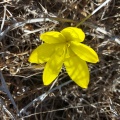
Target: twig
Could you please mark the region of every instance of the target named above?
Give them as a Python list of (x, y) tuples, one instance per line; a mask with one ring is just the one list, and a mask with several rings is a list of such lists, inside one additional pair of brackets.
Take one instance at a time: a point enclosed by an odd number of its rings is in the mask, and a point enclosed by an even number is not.
[(15, 118), (6, 107), (4, 104), (3, 100), (1, 98), (0, 101), (0, 105), (2, 109), (1, 110), (6, 112), (11, 118), (11, 120), (15, 120)]
[(71, 80), (70, 80), (66, 82), (61, 85), (58, 86), (54, 88), (43, 94), (36, 98), (31, 102), (23, 108), (20, 110), (20, 115), (22, 113), (26, 113), (26, 110), (31, 106), (37, 102), (39, 101), (42, 102), (48, 95), (50, 93), (68, 84), (72, 82)]
[(4, 13), (2, 22), (1, 27), (1, 32), (2, 30), (4, 25), (6, 13), (6, 6), (4, 6)]
[(18, 110), (17, 105), (16, 105), (12, 96), (11, 93), (10, 93), (8, 88), (5, 82), (5, 80), (3, 76), (1, 70), (0, 72), (0, 78), (2, 86), (1, 84), (0, 89), (0, 90), (6, 93), (7, 93), (7, 95), (11, 101), (14, 107), (17, 111), (18, 113)]
[(28, 23), (32, 23), (39, 22), (49, 21), (53, 22), (57, 24), (57, 22), (48, 18), (34, 18), (36, 19), (32, 19), (21, 22), (16, 22), (18, 23), (12, 24), (12, 25), (7, 27), (4, 31), (0, 33), (0, 42), (2, 40), (7, 33), (8, 32), (12, 29), (13, 29), (23, 26)]
[(107, 0), (97, 8), (89, 15), (85, 18), (78, 24), (77, 25), (76, 27), (80, 26), (82, 24), (89, 18), (93, 15), (99, 10), (103, 7), (109, 2), (112, 0)]

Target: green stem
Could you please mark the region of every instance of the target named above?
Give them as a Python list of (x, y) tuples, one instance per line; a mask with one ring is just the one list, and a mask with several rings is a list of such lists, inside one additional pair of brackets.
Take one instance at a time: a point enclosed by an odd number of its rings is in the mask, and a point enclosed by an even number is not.
[(89, 15), (85, 18), (81, 20), (83, 21), (79, 21), (81, 22), (77, 24), (76, 27), (80, 26), (80, 25), (86, 21), (86, 20), (92, 16), (92, 14)]

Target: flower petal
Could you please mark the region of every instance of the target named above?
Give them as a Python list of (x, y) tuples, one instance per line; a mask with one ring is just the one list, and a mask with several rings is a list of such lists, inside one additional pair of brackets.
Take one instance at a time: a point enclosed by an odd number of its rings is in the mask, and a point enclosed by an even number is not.
[(55, 79), (58, 75), (60, 71), (63, 64), (63, 63), (65, 56), (65, 49), (63, 48), (58, 48), (55, 53), (54, 53), (50, 59), (47, 63), (44, 69), (43, 74), (43, 79), (44, 85), (48, 85), (52, 82), (54, 81), (52, 80), (56, 80)]
[(70, 46), (74, 53), (82, 59), (88, 62), (95, 63), (99, 61), (98, 55), (97, 54), (93, 49), (88, 46), (81, 43), (79, 43), (72, 41)]
[(31, 54), (28, 60), (29, 62), (34, 63), (39, 63), (37, 64), (47, 62), (49, 60), (55, 49), (55, 45), (56, 47), (55, 43), (54, 45), (45, 43), (41, 45), (36, 48)]
[(84, 41), (85, 36), (84, 32), (80, 29), (76, 27), (68, 27), (64, 29), (60, 32), (63, 34), (67, 41), (75, 41), (80, 42)]
[(63, 35), (59, 32), (53, 31), (49, 31), (51, 32), (47, 32), (40, 35), (40, 39), (42, 40), (46, 43), (52, 44), (53, 43), (60, 43), (65, 42), (65, 39)]
[(64, 64), (66, 68), (66, 70), (68, 74), (75, 83), (83, 88), (87, 88), (88, 87), (89, 79), (89, 72), (86, 62), (82, 60), (77, 56), (74, 54), (74, 56), (70, 56), (72, 57), (67, 59), (66, 60), (64, 63)]

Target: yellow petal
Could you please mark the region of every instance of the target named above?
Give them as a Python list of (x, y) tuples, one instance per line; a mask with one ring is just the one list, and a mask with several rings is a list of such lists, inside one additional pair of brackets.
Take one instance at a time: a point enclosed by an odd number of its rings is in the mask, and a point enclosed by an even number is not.
[(53, 43), (60, 43), (65, 42), (65, 39), (63, 35), (59, 32), (53, 31), (49, 31), (51, 32), (47, 32), (40, 35), (40, 39), (42, 40), (46, 43), (52, 44)]
[(88, 62), (95, 63), (99, 61), (98, 55), (97, 54), (93, 49), (88, 46), (81, 43), (79, 43), (72, 41), (70, 47), (74, 53), (82, 59)]
[(68, 27), (64, 29), (60, 32), (65, 36), (65, 37), (67, 41), (75, 41), (80, 42), (84, 41), (85, 36), (84, 32), (80, 29), (76, 27)]
[(54, 54), (52, 55), (50, 59), (47, 63), (44, 69), (43, 74), (43, 79), (44, 85), (48, 85), (55, 80), (55, 79), (58, 75), (60, 71), (63, 64), (63, 63), (65, 56), (65, 49), (63, 48), (58, 48)]
[(74, 54), (74, 56), (72, 56), (69, 58), (65, 60), (64, 64), (66, 68), (66, 70), (68, 74), (74, 82), (78, 85), (83, 88), (87, 88), (88, 87), (89, 79), (89, 72), (86, 62), (82, 60), (77, 56)]
[(39, 63), (37, 64), (47, 62), (50, 58), (54, 51), (56, 45), (54, 44), (55, 45), (45, 43), (39, 46), (34, 50), (33, 51), (30, 56), (28, 60), (29, 62), (34, 63)]

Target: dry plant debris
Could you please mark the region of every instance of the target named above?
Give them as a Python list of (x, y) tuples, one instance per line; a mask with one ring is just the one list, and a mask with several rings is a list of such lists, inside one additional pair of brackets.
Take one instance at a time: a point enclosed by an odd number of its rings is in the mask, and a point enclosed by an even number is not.
[(85, 43), (90, 46), (96, 50), (100, 58), (100, 62), (94, 65), (93, 64), (89, 64), (91, 75), (91, 80), (88, 89), (82, 89), (70, 80), (64, 69), (61, 72), (58, 79), (52, 85), (48, 86), (44, 86), (42, 80), (42, 74), (44, 65), (32, 65), (28, 62), (28, 58), (33, 49), (42, 43), (39, 39), (39, 34), (43, 33), (47, 31), (54, 30), (60, 31), (62, 29), (66, 27), (72, 26), (76, 26), (82, 19), (86, 17), (102, 4), (106, 0), (37, 0), (4, 0), (0, 2), (0, 70), (1, 68), (0, 75), (0, 120), (33, 120), (31, 119), (39, 120), (105, 120), (120, 120), (120, 0), (112, 0), (80, 26), (84, 31), (86, 35)]

